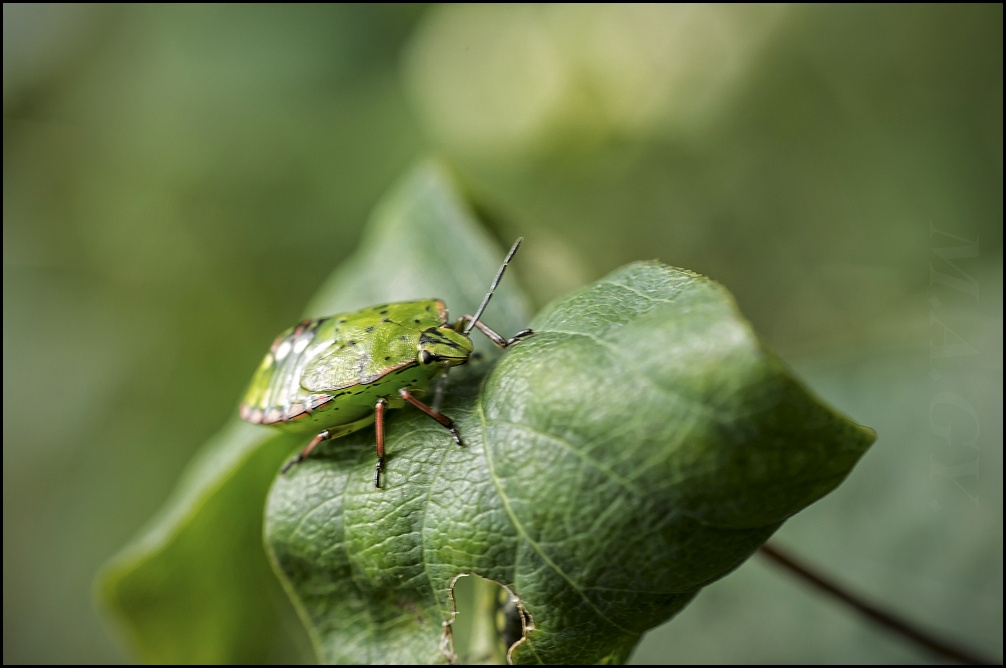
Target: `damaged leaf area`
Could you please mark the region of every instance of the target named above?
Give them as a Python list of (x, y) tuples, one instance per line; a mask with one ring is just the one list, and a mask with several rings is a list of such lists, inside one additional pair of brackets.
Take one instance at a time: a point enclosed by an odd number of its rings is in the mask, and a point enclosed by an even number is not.
[[(547, 307), (530, 323), (536, 334), (498, 357), (464, 367), (450, 377), (442, 410), (454, 419), (466, 445), (461, 449), (437, 423), (409, 408), (388, 413), (384, 489), (373, 487), (374, 434), (371, 428), (325, 444), (309, 459), (275, 482), (266, 505), (266, 542), (278, 573), (304, 620), (322, 662), (429, 663), (455, 659), (449, 625), (455, 613), (451, 587), (460, 574), (474, 574), (500, 584), (517, 597), (526, 632), (507, 654), (513, 663), (589, 663), (625, 661), (642, 633), (679, 612), (703, 587), (737, 567), (790, 516), (839, 485), (875, 436), (820, 403), (762, 346), (722, 286), (690, 272), (647, 262), (631, 264)], [(504, 315), (495, 326), (512, 332), (527, 325)]]

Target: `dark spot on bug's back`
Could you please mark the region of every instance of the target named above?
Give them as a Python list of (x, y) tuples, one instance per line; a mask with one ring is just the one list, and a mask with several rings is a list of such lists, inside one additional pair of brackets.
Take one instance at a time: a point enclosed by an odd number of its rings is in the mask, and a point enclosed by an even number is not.
[(379, 314), (383, 316), (388, 314), (388, 311), (386, 310), (382, 310), (378, 312), (380, 313)]
[(403, 335), (398, 338), (403, 341), (407, 341), (408, 339), (408, 337), (404, 335)]
[(425, 311), (429, 312), (431, 309), (431, 307), (430, 306), (426, 306)]
[(390, 357), (389, 356), (385, 356), (384, 359), (384, 361), (386, 361), (390, 360)]
[(349, 340), (348, 343), (348, 345), (353, 346), (355, 346), (357, 342), (354, 340)]
[(414, 319), (414, 323), (419, 324), (421, 321), (418, 319)]
[(390, 319), (386, 318), (385, 318), (381, 320), (383, 321), (381, 322), (386, 323), (390, 323), (392, 322)]
[(366, 333), (369, 333), (373, 331), (374, 330), (374, 326), (368, 326), (365, 330)]

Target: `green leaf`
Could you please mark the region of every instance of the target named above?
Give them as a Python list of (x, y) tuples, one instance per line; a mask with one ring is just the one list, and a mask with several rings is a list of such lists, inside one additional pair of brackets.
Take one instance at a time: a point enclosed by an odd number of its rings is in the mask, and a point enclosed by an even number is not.
[[(357, 662), (436, 662), (451, 657), (452, 585), (461, 574), (476, 574), (502, 584), (518, 597), (529, 632), (510, 652), (516, 662), (618, 662), (626, 658), (642, 632), (677, 612), (702, 587), (741, 563), (783, 520), (837, 485), (873, 439), (872, 431), (856, 426), (817, 402), (762, 348), (721, 287), (692, 274), (653, 263), (632, 265), (550, 306), (531, 323), (537, 333), (502, 357), (476, 335), (482, 359), (452, 373), (444, 410), (457, 420), (467, 446), (459, 449), (439, 426), (412, 410), (393, 411), (388, 420), (388, 466), (383, 491), (373, 488), (374, 443), (371, 429), (326, 444), (290, 475), (276, 479), (278, 464), (304, 441), (232, 420), (191, 465), (173, 498), (148, 530), (111, 562), (98, 579), (99, 594), (143, 660), (157, 662), (221, 662), (291, 660), (297, 647), (275, 646), (289, 631), (289, 605), (279, 593), (260, 541), (264, 504), (272, 480), (265, 517), (268, 553), (322, 660)], [(377, 208), (359, 252), (334, 275), (309, 306), (308, 315), (330, 314), (384, 301), (437, 296), (445, 299), (456, 316), (477, 307), (503, 251), (479, 228), (442, 168), (428, 162), (415, 169)], [(507, 275), (484, 318), (505, 335), (527, 326), (526, 310), (514, 276)]]
[(677, 613), (703, 587), (738, 566), (789, 517), (838, 485), (876, 436), (832, 411), (810, 395), (760, 343), (723, 288), (699, 275), (653, 263), (636, 263), (550, 305), (531, 323), (537, 334), (511, 349), (493, 369), (486, 365), (452, 377), (443, 411), (455, 420), (466, 444), (459, 449), (443, 429), (415, 411), (396, 411), (388, 417), (386, 488), (375, 489), (371, 480), (375, 457), (372, 432), (362, 431), (330, 443), (272, 487), (266, 513), (266, 538), (281, 577), (305, 621), (320, 657), (327, 662), (438, 662), (451, 658), (452, 585), (461, 574), (475, 574), (502, 584), (518, 597), (528, 623), (525, 638), (509, 651), (517, 663), (624, 662), (642, 633)]
[[(285, 661), (304, 658), (295, 645), (276, 645), (290, 635), (292, 612), (266, 557), (262, 542), (263, 509), (268, 489), (283, 460), (304, 444), (305, 439), (242, 423), (235, 415), (189, 466), (171, 500), (145, 530), (104, 568), (96, 583), (98, 598), (142, 661), (164, 663), (203, 663)], [(308, 308), (308, 316), (326, 315), (385, 301), (433, 297), (442, 297), (457, 314), (477, 308), (504, 252), (475, 221), (443, 167), (427, 161), (405, 178), (376, 210), (358, 253), (335, 273)], [(507, 276), (484, 319), (507, 332), (527, 323), (527, 308), (513, 276)], [(325, 262), (323, 249), (310, 249), (309, 261)], [(487, 362), (495, 356), (492, 346), (479, 345)], [(288, 323), (277, 325), (277, 333)]]
[(97, 594), (104, 608), (111, 614), (138, 658), (148, 663), (228, 663), (261, 662), (273, 655), (277, 631), (290, 625), (283, 618), (291, 616), (260, 545), (264, 495), (280, 463), (297, 442), (289, 436), (266, 433), (233, 419), (203, 450), (189, 466), (171, 500), (138, 538), (105, 566), (97, 581)]

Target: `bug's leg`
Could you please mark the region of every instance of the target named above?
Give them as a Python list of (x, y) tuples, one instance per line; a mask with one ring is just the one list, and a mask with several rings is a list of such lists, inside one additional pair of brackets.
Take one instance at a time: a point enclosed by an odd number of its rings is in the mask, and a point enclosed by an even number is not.
[(282, 467), (281, 474), (286, 474), (289, 469), (295, 465), (298, 464), (308, 457), (313, 449), (321, 442), (330, 439), (331, 435), (329, 431), (325, 430), (316, 435), (308, 445), (299, 453)]
[[(530, 329), (521, 330), (507, 340), (502, 336), (481, 322), (476, 320), (472, 325), (478, 329), (498, 347), (504, 349), (528, 337), (532, 336), (535, 333)], [(472, 322), (474, 317), (470, 314), (466, 314), (459, 319), (457, 327), (460, 331), (464, 331), (465, 327)]]
[(456, 428), (452, 419), (424, 403), (414, 396), (406, 389), (403, 388), (398, 391), (402, 398), (438, 422), (449, 430), (458, 445), (464, 447), (464, 444), (457, 429)]
[(375, 410), (376, 444), (378, 459), (375, 472), (375, 487), (380, 489), (380, 475), (384, 467), (385, 460), (384, 445), (384, 418), (388, 403), (387, 399), (382, 398), (376, 403)]

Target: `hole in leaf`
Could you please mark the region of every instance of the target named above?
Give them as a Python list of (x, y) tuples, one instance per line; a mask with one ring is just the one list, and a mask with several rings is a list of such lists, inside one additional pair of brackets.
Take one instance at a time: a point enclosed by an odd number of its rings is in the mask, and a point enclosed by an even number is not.
[(530, 616), (523, 608), (516, 597), (502, 585), (473, 574), (462, 574), (456, 578), (452, 590), (455, 614), (451, 629), (456, 662), (463, 664), (507, 664), (507, 650), (523, 638), (524, 628), (533, 629)]

